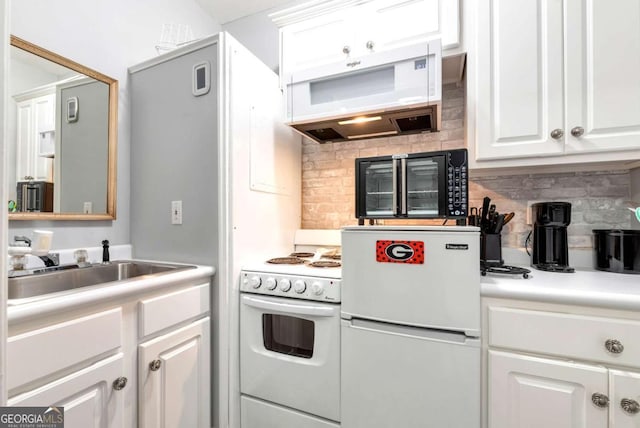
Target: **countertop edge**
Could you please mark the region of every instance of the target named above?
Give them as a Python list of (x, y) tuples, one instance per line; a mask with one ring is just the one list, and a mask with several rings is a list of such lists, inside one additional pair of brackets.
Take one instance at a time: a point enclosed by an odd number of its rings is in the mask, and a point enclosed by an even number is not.
[(215, 276), (216, 271), (214, 267), (201, 265), (193, 265), (197, 268), (174, 273), (170, 273), (153, 278), (142, 278), (113, 285), (101, 285), (93, 286), (81, 291), (40, 300), (34, 302), (11, 306), (7, 307), (7, 317), (9, 325), (37, 318), (45, 317), (50, 314), (100, 302), (107, 302), (145, 293), (151, 291), (164, 289), (176, 284), (199, 279), (209, 278)]
[(528, 279), (502, 276), (485, 276), (481, 278), (480, 294), (482, 298), (494, 298), (512, 300), (518, 300), (557, 304), (629, 311), (640, 311), (640, 276), (628, 274), (610, 273), (598, 271), (576, 270), (576, 274), (563, 274), (543, 272), (533, 270)]

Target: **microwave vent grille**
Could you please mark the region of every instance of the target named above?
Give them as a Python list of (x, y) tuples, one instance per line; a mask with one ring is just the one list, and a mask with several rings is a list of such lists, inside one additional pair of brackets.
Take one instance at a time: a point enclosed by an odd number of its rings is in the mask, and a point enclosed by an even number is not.
[(400, 118), (396, 119), (396, 123), (401, 132), (421, 131), (428, 130), (432, 129), (431, 115), (420, 115), (418, 116), (413, 116)]
[(306, 132), (319, 141), (325, 141), (342, 140), (345, 138), (332, 128), (322, 128), (309, 130)]

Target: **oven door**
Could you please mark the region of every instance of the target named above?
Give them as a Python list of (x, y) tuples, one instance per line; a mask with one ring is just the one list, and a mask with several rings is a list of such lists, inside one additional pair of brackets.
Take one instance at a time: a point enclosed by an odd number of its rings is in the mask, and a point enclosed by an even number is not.
[(340, 359), (340, 305), (245, 294), (241, 298), (240, 339), (241, 393), (335, 421), (339, 421), (340, 403), (339, 365)]

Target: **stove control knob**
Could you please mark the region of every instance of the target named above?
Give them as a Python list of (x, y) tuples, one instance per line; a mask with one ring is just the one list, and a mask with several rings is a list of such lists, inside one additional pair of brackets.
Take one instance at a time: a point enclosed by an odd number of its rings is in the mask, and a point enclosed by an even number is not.
[(260, 277), (256, 275), (257, 276), (252, 276), (248, 281), (249, 284), (252, 288), (257, 289), (260, 287), (262, 282)]
[(290, 290), (291, 288), (291, 284), (290, 280), (286, 279), (283, 279), (279, 281), (279, 287), (281, 291), (286, 292)]
[(269, 277), (265, 282), (265, 287), (269, 290), (273, 290), (275, 289), (277, 284), (276, 280), (272, 277)]
[(319, 296), (323, 294), (324, 290), (324, 286), (322, 283), (318, 282), (314, 282), (311, 286), (311, 290), (313, 294)]
[(301, 280), (297, 280), (294, 284), (294, 291), (299, 294), (301, 294), (305, 292), (307, 287), (305, 281)]

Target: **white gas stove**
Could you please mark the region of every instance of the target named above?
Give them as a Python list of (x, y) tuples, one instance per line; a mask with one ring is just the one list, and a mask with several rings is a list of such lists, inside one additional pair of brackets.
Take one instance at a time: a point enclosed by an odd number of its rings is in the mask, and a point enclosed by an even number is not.
[(321, 259), (314, 261), (309, 258), (287, 257), (275, 258), (275, 263), (264, 262), (246, 266), (242, 269), (240, 287), (242, 292), (309, 300), (331, 302), (340, 302), (341, 268), (341, 261)]

